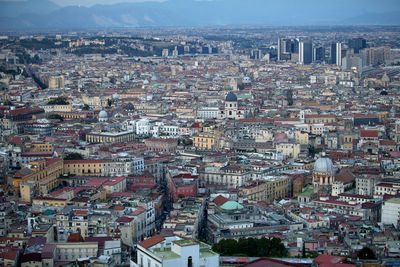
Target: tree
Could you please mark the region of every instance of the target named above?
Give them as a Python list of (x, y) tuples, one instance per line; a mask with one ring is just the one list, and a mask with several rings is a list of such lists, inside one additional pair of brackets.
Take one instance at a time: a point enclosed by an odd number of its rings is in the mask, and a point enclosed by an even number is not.
[(361, 259), (376, 259), (375, 252), (374, 254), (373, 250), (368, 247), (365, 247), (359, 251), (358, 254), (358, 258)]
[(65, 97), (57, 97), (57, 98), (52, 100), (47, 103), (49, 105), (68, 105), (69, 103), (66, 99)]
[(52, 114), (48, 116), (48, 119), (56, 119), (62, 121), (65, 119), (60, 115), (58, 114)]
[(82, 155), (78, 153), (72, 153), (68, 154), (68, 155), (64, 157), (64, 160), (82, 160), (84, 159)]
[(217, 252), (223, 256), (237, 256), (262, 257), (285, 257), (289, 254), (287, 250), (283, 244), (280, 239), (276, 238), (268, 239), (264, 237), (259, 239), (255, 238), (241, 238), (237, 241), (232, 239), (225, 239), (213, 245), (213, 250)]

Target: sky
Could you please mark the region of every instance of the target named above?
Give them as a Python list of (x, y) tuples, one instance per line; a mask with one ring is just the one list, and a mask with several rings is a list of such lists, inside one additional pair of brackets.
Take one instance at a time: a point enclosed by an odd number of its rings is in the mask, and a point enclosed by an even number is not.
[(96, 4), (112, 4), (124, 2), (124, 3), (131, 2), (129, 3), (142, 2), (150, 2), (148, 1), (157, 2), (161, 2), (166, 0), (50, 0), (60, 6), (78, 5), (85, 6), (92, 6)]

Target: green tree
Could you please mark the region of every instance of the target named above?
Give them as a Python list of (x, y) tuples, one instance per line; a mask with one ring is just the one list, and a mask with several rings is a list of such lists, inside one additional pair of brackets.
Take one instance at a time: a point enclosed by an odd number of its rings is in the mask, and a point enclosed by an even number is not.
[(68, 155), (64, 157), (64, 160), (80, 160), (84, 159), (82, 155), (78, 153), (72, 153), (68, 154)]
[(64, 119), (61, 115), (57, 114), (52, 114), (50, 115), (46, 118), (51, 119), (57, 119), (63, 121)]
[(375, 252), (374, 254), (373, 250), (368, 247), (363, 247), (363, 249), (361, 249), (358, 253), (358, 258), (361, 259), (376, 259)]
[(49, 105), (68, 105), (69, 103), (66, 98), (61, 96), (62, 97), (57, 97), (57, 98), (52, 100), (47, 103)]
[(260, 239), (252, 238), (242, 238), (237, 241), (230, 239), (225, 239), (213, 245), (213, 250), (217, 252), (223, 256), (230, 256), (239, 255), (243, 256), (256, 257), (287, 257), (288, 252), (283, 244), (280, 239), (276, 238), (268, 239), (264, 237)]

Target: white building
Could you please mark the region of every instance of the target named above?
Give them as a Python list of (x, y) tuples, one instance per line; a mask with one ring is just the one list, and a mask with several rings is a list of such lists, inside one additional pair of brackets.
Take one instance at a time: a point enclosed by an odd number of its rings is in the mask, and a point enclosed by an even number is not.
[(176, 267), (180, 266), (197, 267), (215, 267), (219, 266), (219, 255), (211, 250), (211, 246), (189, 239), (182, 239), (176, 236), (168, 237), (164, 237), (157, 235), (138, 243), (137, 248), (137, 263), (131, 262), (130, 266), (133, 267), (143, 266), (150, 267)]
[(151, 128), (151, 127), (150, 123), (148, 119), (141, 119), (137, 121), (136, 122), (135, 128), (136, 130), (136, 135), (149, 135)]
[(134, 174), (138, 174), (144, 171), (144, 159), (142, 158), (118, 158), (117, 160), (107, 161), (104, 163), (103, 168), (103, 175), (106, 176), (128, 176)]
[(221, 117), (221, 112), (219, 107), (202, 107), (198, 109), (197, 114), (197, 118), (206, 120), (207, 119), (220, 119)]
[(395, 197), (385, 201), (385, 202), (382, 206), (382, 215), (381, 222), (384, 224), (392, 224), (396, 227), (397, 227), (400, 219), (400, 198)]
[(127, 120), (122, 123), (122, 130), (126, 131), (135, 132), (136, 132), (136, 121), (134, 120)]

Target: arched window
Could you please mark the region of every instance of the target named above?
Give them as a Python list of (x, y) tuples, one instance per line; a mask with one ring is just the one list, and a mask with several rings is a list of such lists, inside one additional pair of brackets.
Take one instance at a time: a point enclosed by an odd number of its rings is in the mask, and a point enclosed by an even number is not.
[(193, 267), (192, 256), (189, 256), (188, 258), (188, 262), (187, 267)]

